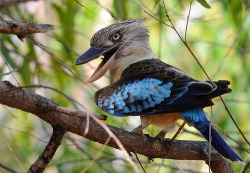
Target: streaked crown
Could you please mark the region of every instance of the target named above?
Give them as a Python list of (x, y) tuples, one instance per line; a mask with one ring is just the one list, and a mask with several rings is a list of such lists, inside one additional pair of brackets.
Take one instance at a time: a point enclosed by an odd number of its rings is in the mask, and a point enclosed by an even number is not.
[[(118, 41), (123, 42), (126, 40), (132, 39), (129, 35), (133, 36), (135, 40), (137, 36), (138, 37), (147, 37), (148, 39), (148, 30), (144, 27), (142, 25), (144, 21), (144, 19), (140, 20), (132, 20), (130, 19), (125, 21), (107, 26), (108, 27), (103, 28), (95, 33), (91, 39), (90, 44), (91, 46), (95, 46), (100, 47), (106, 45), (104, 46), (108, 46), (112, 45), (112, 42), (116, 42)], [(118, 33), (120, 37), (119, 40), (114, 40), (113, 35), (115, 34)], [(137, 32), (133, 34), (132, 33), (134, 32), (130, 32), (134, 30)]]

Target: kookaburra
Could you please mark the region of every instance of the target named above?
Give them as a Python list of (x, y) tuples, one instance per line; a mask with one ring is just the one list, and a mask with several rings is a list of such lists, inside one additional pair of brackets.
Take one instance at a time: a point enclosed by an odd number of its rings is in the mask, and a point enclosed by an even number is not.
[[(90, 42), (91, 47), (73, 63), (77, 65), (86, 63), (101, 56), (105, 57), (87, 82), (93, 82), (99, 79), (108, 71), (110, 72), (110, 85), (101, 89), (95, 93), (95, 101), (99, 108), (112, 115), (121, 117), (128, 116), (140, 116), (141, 124), (133, 131), (142, 134), (142, 130), (151, 124), (162, 127), (164, 129), (159, 133), (158, 137), (163, 138), (168, 131), (173, 129), (177, 120), (181, 119), (197, 129), (209, 141), (209, 120), (202, 108), (213, 105), (212, 98), (231, 92), (228, 86), (230, 82), (225, 80), (221, 80), (216, 82), (206, 81), (199, 81), (192, 78), (187, 74), (179, 69), (165, 63), (158, 59), (153, 53), (149, 43), (149, 39), (148, 30), (142, 24), (144, 20), (127, 20), (122, 22), (110, 25), (96, 32), (93, 36)], [(242, 162), (242, 160), (226, 143), (218, 133), (213, 126), (211, 128), (212, 146), (223, 156), (233, 162)]]

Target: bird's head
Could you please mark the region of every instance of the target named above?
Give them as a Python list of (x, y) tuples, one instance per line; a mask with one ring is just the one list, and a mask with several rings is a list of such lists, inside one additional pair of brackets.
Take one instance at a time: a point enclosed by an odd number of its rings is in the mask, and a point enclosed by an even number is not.
[(103, 76), (107, 71), (113, 68), (117, 68), (120, 66), (127, 66), (133, 62), (146, 57), (154, 56), (148, 42), (148, 30), (142, 26), (143, 20), (127, 20), (122, 22), (110, 25), (96, 32), (91, 39), (90, 45), (91, 45), (90, 49), (89, 49), (75, 61), (73, 65), (77, 65), (84, 64), (88, 62), (101, 56), (104, 57), (102, 61), (93, 74), (88, 80), (89, 83), (93, 82), (97, 80)]

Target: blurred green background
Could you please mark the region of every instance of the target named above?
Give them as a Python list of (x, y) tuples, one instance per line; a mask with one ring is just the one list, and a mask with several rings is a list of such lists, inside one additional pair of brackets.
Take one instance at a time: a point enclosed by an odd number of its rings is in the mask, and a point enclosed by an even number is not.
[[(107, 0), (97, 1), (91, 0), (79, 1), (82, 5), (73, 0), (49, 1), (36, 1), (0, 9), (0, 16), (9, 19), (24, 21), (30, 21), (55, 25), (55, 30), (44, 34), (37, 34), (26, 37), (23, 43), (14, 35), (0, 34), (0, 51), (4, 56), (11, 69), (19, 69), (13, 73), (20, 85), (32, 85), (41, 84), (55, 88), (80, 102), (92, 112), (103, 113), (94, 103), (93, 98), (95, 91), (104, 86), (108, 85), (108, 75), (92, 84), (88, 84), (84, 82), (93, 72), (100, 60), (96, 60), (82, 66), (71, 66), (77, 57), (88, 49), (91, 36), (99, 29), (117, 21), (114, 16), (120, 21), (128, 19), (139, 19), (146, 18), (144, 25), (150, 30), (150, 43), (155, 54), (163, 61), (181, 69), (194, 78), (200, 80), (208, 80), (203, 72), (180, 39), (172, 29), (160, 23), (145, 13), (131, 0)], [(230, 111), (246, 137), (250, 140), (250, 32), (249, 4), (248, 0), (243, 0), (244, 16), (243, 24), (238, 29), (235, 25), (227, 1), (209, 1), (210, 10), (193, 1), (187, 35), (188, 43), (210, 77), (214, 80), (225, 79), (231, 81), (232, 93), (223, 96)], [(1, 163), (19, 172), (26, 172), (42, 151), (48, 142), (52, 130), (49, 124), (30, 114), (0, 105), (1, 112), (0, 121), (0, 159)], [(52, 173), (80, 172), (88, 165), (98, 152), (101, 145), (79, 136), (68, 133), (45, 172)], [(249, 147), (241, 136), (224, 108), (222, 102), (218, 99), (214, 99), (213, 114), (213, 120), (219, 126), (218, 130), (230, 146), (234, 146), (245, 162), (249, 162)], [(181, 172), (180, 167), (186, 172), (208, 172), (208, 168), (204, 161), (179, 161), (156, 159), (152, 163), (148, 163), (146, 156), (139, 156), (141, 162), (147, 172)], [(118, 150), (106, 147), (101, 156), (87, 172), (117, 172), (122, 173), (133, 172), (132, 167), (126, 162), (122, 153)], [(182, 0), (169, 0), (165, 2), (169, 15), (180, 34), (184, 38), (186, 23), (190, 1)], [(57, 103), (63, 106), (76, 109), (82, 109), (75, 104), (70, 102), (60, 94), (50, 90), (39, 88), (35, 88), (30, 90), (52, 99)], [(121, 118), (108, 115), (108, 119), (105, 123), (128, 130), (135, 128), (140, 122), (138, 117)], [(164, 22), (169, 23), (164, 12), (164, 8), (161, 2), (155, 5), (155, 1), (146, 1), (138, 0), (137, 2), (147, 11)], [(195, 135), (196, 130), (187, 126), (185, 131), (179, 135), (177, 139), (201, 140), (205, 139)], [(151, 126), (143, 132), (154, 136), (161, 130)], [(8, 72), (7, 66), (3, 59), (0, 62), (0, 74)], [(12, 75), (2, 76), (0, 80), (8, 80), (17, 85)], [(244, 167), (239, 164), (233, 166), (234, 172), (241, 172)], [(171, 138), (175, 132), (168, 133), (166, 137)], [(220, 128), (229, 135), (232, 139), (224, 135)], [(207, 107), (206, 111), (210, 116), (212, 111)], [(133, 158), (139, 168), (140, 166), (134, 155)]]

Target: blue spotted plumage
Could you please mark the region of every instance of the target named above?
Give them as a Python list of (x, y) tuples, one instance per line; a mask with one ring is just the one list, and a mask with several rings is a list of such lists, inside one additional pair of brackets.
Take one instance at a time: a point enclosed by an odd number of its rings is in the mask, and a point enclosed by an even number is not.
[(102, 109), (107, 112), (116, 116), (126, 116), (126, 114), (130, 114), (139, 113), (149, 108), (153, 108), (155, 105), (159, 104), (163, 101), (170, 96), (172, 84), (171, 82), (165, 83), (157, 79), (149, 78), (145, 78), (141, 80), (134, 80), (120, 86), (116, 88), (113, 92), (103, 96), (102, 98), (98, 99), (97, 105)]

